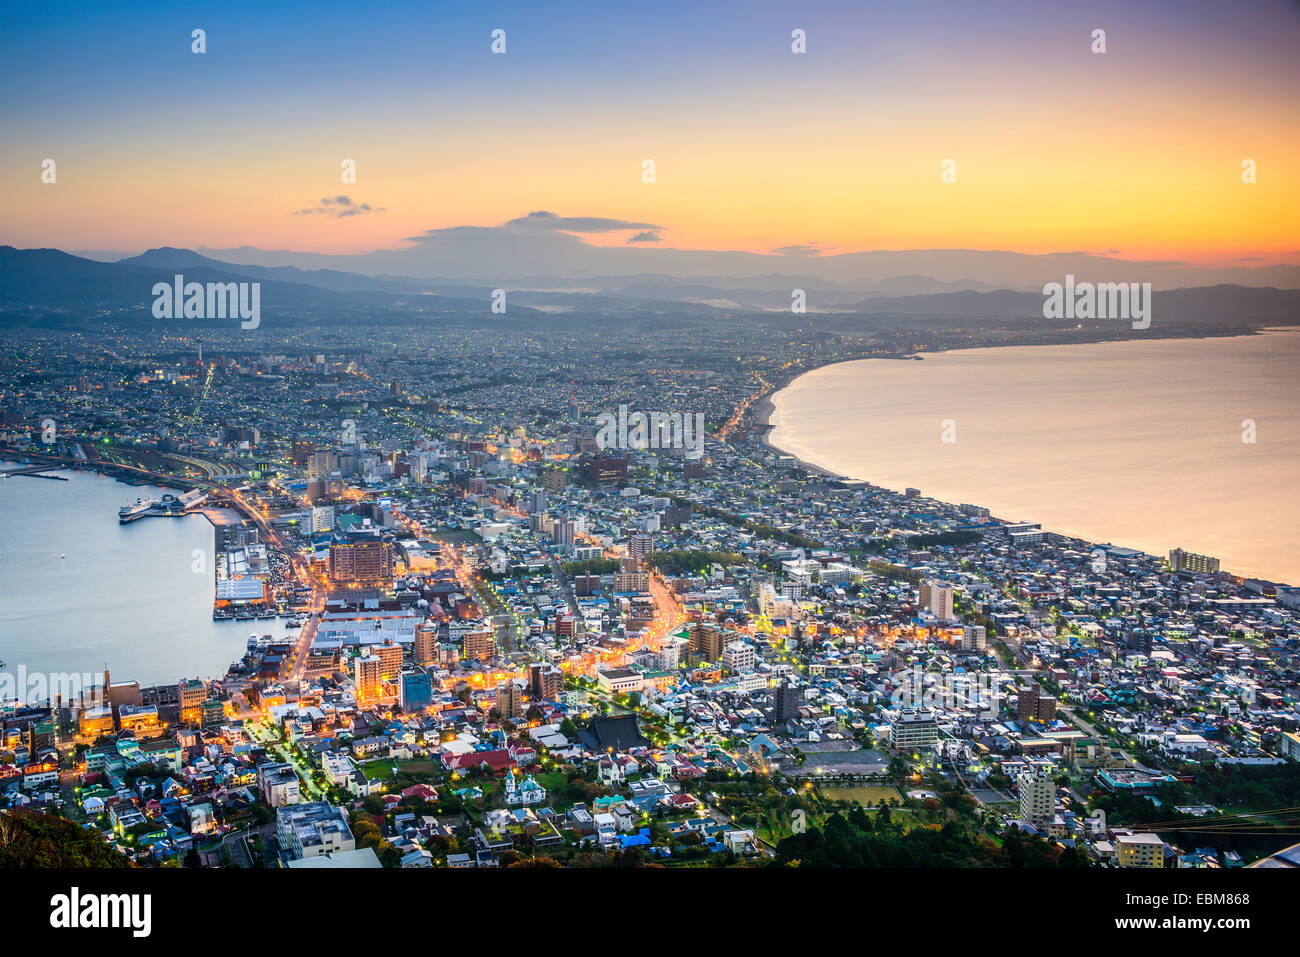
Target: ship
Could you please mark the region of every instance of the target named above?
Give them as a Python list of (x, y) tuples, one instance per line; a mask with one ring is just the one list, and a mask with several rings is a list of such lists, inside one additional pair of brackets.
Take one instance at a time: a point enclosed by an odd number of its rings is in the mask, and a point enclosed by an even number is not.
[(145, 516), (158, 504), (157, 500), (137, 498), (133, 505), (123, 506), (119, 511), (119, 524), (125, 524)]

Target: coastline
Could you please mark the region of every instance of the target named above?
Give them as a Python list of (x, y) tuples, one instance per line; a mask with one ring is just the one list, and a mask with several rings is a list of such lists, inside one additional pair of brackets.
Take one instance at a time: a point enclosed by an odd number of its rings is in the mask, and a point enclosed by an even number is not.
[[(926, 355), (938, 355), (975, 349), (990, 349), (1085, 345), (1113, 342), (1134, 341), (1129, 337), (1115, 335), (1085, 336), (1069, 342), (976, 342), (959, 344), (949, 347), (895, 355), (867, 355), (818, 362), (775, 376), (771, 387), (752, 402), (748, 413), (760, 443), (779, 456), (791, 458), (804, 470), (830, 479), (847, 480), (851, 478), (800, 458), (796, 455), (773, 444), (769, 438), (776, 427), (772, 420), (776, 410), (774, 396), (804, 375), (820, 369), (845, 363), (876, 360), (893, 361), (923, 361)], [(1226, 339), (1258, 336), (1271, 331), (1300, 331), (1300, 322), (1290, 325), (1272, 324), (1220, 332), (1204, 332), (1194, 335), (1156, 335), (1144, 337), (1141, 341)]]
[[(849, 476), (803, 458), (775, 443), (772, 438), (776, 427), (776, 395), (790, 386), (797, 379), (818, 369), (849, 362), (865, 361), (874, 358), (908, 358), (921, 359), (921, 355), (889, 357), (871, 356), (837, 360), (806, 366), (782, 376), (761, 396), (753, 401), (751, 427), (758, 442), (775, 455), (788, 459), (805, 472), (830, 480), (860, 483), (902, 496), (902, 490), (879, 485), (871, 478)], [(1294, 333), (1299, 331), (1295, 325), (1273, 325), (1237, 335), (1226, 336), (1158, 337), (1184, 339), (1242, 338), (1259, 335), (1272, 331)], [(1078, 534), (1053, 528), (1044, 523), (1044, 530), (1091, 547), (1118, 547), (1113, 540), (1104, 542)], [(1237, 579), (1258, 578), (1279, 585), (1292, 585), (1288, 580), (1258, 573), (1249, 574), (1237, 572), (1225, 567), (1221, 571)], [(981, 344), (959, 349), (934, 350), (933, 354), (962, 351), (968, 348), (1001, 348), (1007, 346), (990, 346)], [(1089, 345), (1097, 343), (1090, 341), (1085, 343), (1057, 343), (1057, 345)], [(957, 502), (926, 496), (955, 507)], [(1138, 549), (1158, 559), (1159, 553)]]
[[(146, 488), (164, 490), (175, 488), (150, 481), (132, 481), (130, 477), (107, 469), (95, 467), (97, 463), (90, 462), (80, 469), (66, 463), (52, 464), (49, 471), (74, 475), (94, 476), (131, 489)], [(215, 555), (217, 545), (216, 535), (221, 516), (220, 510), (205, 505), (180, 515), (152, 516), (148, 518), (183, 518), (197, 516), (207, 523), (207, 533), (201, 546), (208, 555)], [(30, 673), (68, 671), (79, 673), (96, 673), (101, 666), (98, 662), (86, 672), (85, 664), (53, 665), (39, 661), (25, 660), (20, 665)], [(114, 503), (102, 513), (104, 524), (131, 535), (126, 541), (132, 555), (144, 547), (133, 533), (135, 523), (125, 527), (118, 522), (114, 512), (118, 506)], [(205, 628), (211, 623), (210, 610), (215, 600), (215, 573), (206, 600), (209, 614), (175, 623), (178, 627), (188, 627)], [(127, 665), (126, 670), (127, 679), (140, 681), (142, 686), (169, 685), (179, 678), (190, 674), (189, 670), (156, 681), (132, 672)], [(114, 643), (97, 649), (94, 656), (106, 662), (120, 652), (124, 645)], [(15, 453), (0, 457), (0, 468), (23, 465), (21, 454)], [(197, 675), (205, 680), (222, 680), (224, 673), (219, 665), (214, 665), (211, 673), (206, 675), (201, 672)], [(187, 552), (175, 553), (178, 564), (188, 564), (188, 558), (180, 559)], [(19, 481), (29, 476), (16, 476), (3, 479), (4, 483)], [(120, 663), (113, 664), (113, 670), (120, 673), (125, 669)], [(145, 605), (147, 617), (155, 617), (150, 605)], [(7, 661), (13, 662), (14, 658), (9, 655), (3, 655)], [(73, 549), (69, 546), (67, 554), (73, 558)], [(238, 634), (238, 629), (230, 631), (232, 638)], [(97, 510), (93, 513), (96, 521), (101, 513)], [(150, 597), (149, 602), (161, 601), (156, 597)]]

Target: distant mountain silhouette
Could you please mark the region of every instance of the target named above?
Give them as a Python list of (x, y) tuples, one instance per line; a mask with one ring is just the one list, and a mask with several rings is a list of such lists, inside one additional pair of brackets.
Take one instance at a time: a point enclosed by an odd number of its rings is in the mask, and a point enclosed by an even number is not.
[[(187, 282), (260, 282), (262, 308), (285, 318), (341, 319), (353, 314), (370, 317), (389, 309), (407, 313), (488, 313), (494, 286), (474, 282), (375, 277), (329, 269), (305, 270), (290, 266), (258, 266), (225, 262), (186, 248), (161, 247), (118, 262), (99, 262), (52, 249), (20, 249), (0, 245), (0, 310), (10, 314), (55, 313), (85, 320), (106, 312), (122, 318), (151, 318), (154, 285), (182, 274)], [(792, 281), (808, 282), (809, 276), (769, 275), (748, 280), (753, 285), (730, 285), (726, 277), (710, 277), (709, 282), (690, 282), (659, 274), (629, 277), (601, 276), (589, 285), (573, 283), (567, 288), (508, 289), (510, 311), (529, 314), (568, 313), (603, 316), (646, 311), (706, 317), (723, 313), (790, 313)], [(953, 319), (975, 326), (1042, 321), (1042, 291), (964, 289), (907, 295), (878, 295), (885, 289), (941, 289), (975, 283), (969, 279), (945, 283), (922, 276), (906, 275), (868, 285), (864, 299), (862, 286), (814, 280), (806, 287), (808, 312), (869, 317), (894, 317), (911, 324)], [(1153, 321), (1227, 326), (1300, 323), (1300, 290), (1225, 284), (1154, 292)]]
[[(152, 291), (155, 282), (172, 282), (174, 275), (181, 272), (188, 283), (260, 281), (262, 308), (298, 312), (309, 310), (352, 312), (370, 307), (392, 307), (411, 304), (427, 310), (448, 309), (486, 309), (489, 301), (397, 293), (372, 288), (340, 289), (330, 287), (344, 283), (343, 274), (321, 275), (294, 269), (267, 269), (223, 263), (189, 250), (164, 247), (118, 263), (106, 263), (74, 256), (55, 249), (20, 250), (10, 246), (0, 246), (0, 308), (39, 310), (88, 314), (102, 310), (123, 311), (139, 310), (150, 316), (154, 299)], [(289, 282), (277, 277), (293, 273), (305, 281)], [(358, 276), (359, 287), (379, 281)]]

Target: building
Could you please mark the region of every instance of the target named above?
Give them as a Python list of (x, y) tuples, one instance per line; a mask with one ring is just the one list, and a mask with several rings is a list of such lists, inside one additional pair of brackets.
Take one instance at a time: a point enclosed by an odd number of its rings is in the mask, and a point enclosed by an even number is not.
[(132, 731), (138, 733), (154, 731), (159, 727), (157, 706), (152, 705), (124, 705), (119, 709), (118, 718), (119, 728), (124, 731)]
[(383, 667), (382, 660), (377, 656), (364, 653), (353, 659), (353, 680), (355, 687), (355, 693), (358, 698), (372, 698), (380, 696), (383, 684), (382, 679)]
[(620, 571), (614, 575), (613, 589), (615, 593), (634, 594), (642, 594), (649, 591), (649, 574), (645, 572), (626, 572)]
[(332, 505), (326, 506), (314, 506), (311, 511), (311, 533), (316, 534), (322, 532), (329, 532), (334, 529), (335, 511)]
[(222, 701), (214, 699), (208, 699), (200, 706), (201, 720), (201, 729), (210, 730), (220, 727), (226, 720), (225, 706)]
[(1186, 571), (1198, 574), (1214, 574), (1220, 571), (1220, 562), (1217, 558), (1185, 551), (1181, 549), (1172, 549), (1169, 554), (1169, 567), (1173, 572)]
[(576, 523), (569, 519), (559, 519), (552, 524), (552, 543), (559, 546), (570, 546), (574, 544), (576, 533)]
[(329, 552), (330, 579), (335, 582), (346, 583), (390, 583), (394, 576), (396, 552), (393, 543), (377, 539), (331, 543)]
[(1293, 760), (1300, 761), (1300, 734), (1293, 732), (1282, 732), (1279, 738), (1279, 742), (1282, 753)]
[(178, 696), (182, 723), (200, 727), (202, 720), (202, 703), (207, 700), (208, 690), (206, 685), (203, 681), (196, 679), (184, 679), (178, 683)]
[(403, 646), (399, 643), (388, 640), (380, 644), (367, 646), (371, 655), (379, 657), (381, 664), (381, 680), (386, 681), (395, 680), (401, 672), (404, 655)]
[(1054, 818), (1056, 787), (1052, 780), (1040, 771), (1027, 771), (1018, 776), (1018, 784), (1020, 807), (1020, 819), (1037, 828), (1042, 828)]
[(514, 679), (508, 679), (500, 684), (497, 689), (496, 700), (496, 707), (503, 719), (514, 719), (520, 717), (523, 712), (523, 697), (521, 689)]
[(637, 560), (639, 565), (654, 549), (653, 536), (646, 533), (637, 533), (630, 537), (628, 543), (628, 556)]
[(623, 484), (627, 481), (628, 464), (626, 458), (610, 456), (583, 456), (580, 462), (579, 471), (580, 479), (585, 482), (602, 485), (611, 484)]
[(1018, 689), (1017, 702), (1017, 716), (1021, 722), (1040, 722), (1045, 723), (1055, 720), (1057, 704), (1057, 700), (1054, 696), (1042, 694), (1040, 687), (1035, 684)]
[(726, 631), (716, 624), (704, 622), (696, 622), (689, 627), (689, 653), (693, 660), (715, 662), (720, 659), (727, 643)]
[(485, 661), (492, 657), (496, 651), (495, 631), (488, 627), (466, 632), (462, 637), (462, 657), (466, 659), (474, 659)]
[(400, 707), (405, 711), (412, 712), (429, 707), (432, 703), (432, 679), (429, 673), (422, 668), (409, 668), (402, 672), (398, 681), (398, 699)]
[(598, 672), (597, 681), (600, 688), (607, 693), (611, 694), (640, 692), (645, 686), (645, 678), (642, 672), (629, 668), (611, 668)]
[(592, 718), (587, 725), (579, 730), (578, 736), (580, 741), (593, 752), (620, 752), (650, 746), (650, 742), (639, 732), (639, 724), (634, 714)]
[(799, 717), (799, 695), (797, 689), (787, 681), (783, 681), (773, 692), (773, 707), (772, 718), (775, 724), (782, 725)]
[(746, 670), (751, 670), (756, 666), (757, 658), (754, 646), (744, 641), (732, 641), (726, 646), (720, 659), (721, 664), (729, 671), (734, 674)]
[(532, 663), (529, 668), (529, 689), (530, 697), (535, 701), (556, 698), (563, 690), (563, 673), (557, 666), (540, 663)]
[(985, 626), (973, 625), (963, 627), (962, 646), (962, 651), (981, 652), (987, 650), (987, 639)]
[(1164, 843), (1155, 833), (1141, 833), (1139, 834), (1119, 835), (1115, 839), (1117, 861), (1121, 867), (1160, 869), (1164, 867)]
[(954, 601), (954, 589), (949, 585), (936, 581), (927, 580), (921, 583), (919, 595), (921, 606), (932, 613), (939, 621), (950, 621), (954, 619), (953, 605)]
[(417, 626), (414, 639), (412, 653), (414, 662), (422, 666), (436, 664), (438, 660), (439, 649), (438, 630), (434, 625), (424, 624)]
[(930, 710), (921, 710), (905, 709), (899, 712), (898, 718), (892, 723), (890, 730), (890, 747), (894, 750), (917, 751), (933, 748), (938, 739), (938, 725), (934, 712)]
[(281, 807), (276, 813), (276, 828), (281, 852), (289, 861), (355, 850), (355, 841), (342, 808), (336, 808), (325, 802), (314, 802), (288, 807)]
[(257, 776), (259, 792), (264, 802), (271, 807), (276, 808), (297, 804), (300, 799), (300, 782), (297, 774), (292, 765), (285, 763), (267, 762), (257, 767)]

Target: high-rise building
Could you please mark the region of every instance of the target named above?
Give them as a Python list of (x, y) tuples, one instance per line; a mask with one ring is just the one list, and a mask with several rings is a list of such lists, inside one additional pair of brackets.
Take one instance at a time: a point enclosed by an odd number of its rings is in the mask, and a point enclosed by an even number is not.
[(982, 652), (986, 650), (987, 646), (986, 630), (984, 626), (976, 625), (963, 626), (962, 649), (966, 651)]
[(689, 651), (692, 658), (710, 662), (718, 662), (727, 644), (727, 633), (718, 624), (707, 622), (696, 622), (690, 626), (689, 633), (690, 644)]
[(379, 584), (390, 582), (394, 576), (396, 552), (393, 543), (377, 539), (360, 541), (332, 543), (330, 547), (330, 577), (332, 581), (346, 583), (350, 582)]
[(314, 506), (311, 511), (311, 530), (313, 534), (325, 531), (332, 531), (334, 527), (335, 513), (334, 506)]
[(1214, 574), (1220, 571), (1220, 563), (1219, 559), (1204, 555), (1185, 551), (1181, 549), (1172, 549), (1169, 554), (1169, 567), (1173, 572), (1186, 571), (1198, 574)]
[(1041, 769), (1021, 773), (1017, 781), (1019, 793), (1020, 819), (1038, 828), (1042, 828), (1053, 819), (1055, 810), (1056, 785)]
[(576, 523), (568, 518), (554, 521), (552, 528), (552, 543), (563, 546), (573, 544), (575, 539)]
[(522, 691), (514, 679), (508, 679), (497, 688), (496, 706), (502, 717), (506, 719), (516, 719), (522, 714)]
[(1039, 686), (1031, 684), (1017, 690), (1017, 714), (1020, 721), (1024, 722), (1036, 720), (1039, 694)]
[(628, 556), (643, 564), (645, 558), (654, 550), (653, 536), (647, 533), (637, 533), (630, 537), (628, 543)]
[(799, 697), (798, 690), (784, 679), (781, 684), (773, 691), (773, 708), (772, 717), (775, 724), (781, 725), (790, 720), (797, 719), (799, 715)]
[(182, 723), (197, 727), (201, 727), (202, 717), (202, 705), (209, 695), (206, 683), (197, 679), (183, 679), (178, 684), (178, 696)]
[(396, 679), (401, 672), (404, 654), (403, 646), (397, 642), (387, 641), (381, 644), (369, 646), (371, 654), (379, 657), (381, 664), (381, 680), (387, 681)]
[(1037, 721), (1046, 723), (1055, 720), (1057, 703), (1057, 699), (1053, 696), (1043, 694), (1040, 687), (1034, 683), (1018, 690), (1017, 699), (1017, 715), (1020, 721), (1025, 722)]
[(923, 710), (903, 709), (890, 727), (890, 747), (895, 750), (916, 751), (932, 748), (938, 739), (938, 725), (934, 712), (927, 709)]
[(417, 626), (413, 646), (413, 660), (420, 665), (428, 665), (438, 663), (438, 629), (436, 625), (426, 623)]
[(486, 660), (492, 657), (496, 651), (495, 633), (491, 626), (464, 633), (462, 641), (462, 658), (469, 659)]
[(214, 699), (207, 699), (200, 707), (200, 725), (203, 730), (209, 730), (221, 727), (225, 722), (225, 707), (222, 701)]
[(381, 659), (376, 655), (369, 655), (364, 652), (353, 660), (353, 680), (358, 698), (369, 698), (378, 697), (382, 692), (382, 677), (383, 665)]
[(428, 672), (421, 668), (409, 668), (403, 670), (398, 680), (398, 696), (399, 704), (404, 711), (411, 712), (429, 707), (432, 703), (432, 679)]
[(535, 701), (540, 700), (553, 699), (563, 692), (563, 672), (553, 665), (536, 662), (529, 666), (529, 689), (530, 697)]
[(941, 621), (951, 621), (954, 617), (953, 611), (954, 591), (952, 587), (944, 583), (937, 581), (928, 580), (921, 583), (920, 588), (920, 604)]
[(330, 450), (319, 450), (312, 453), (308, 462), (308, 477), (312, 479), (319, 478), (327, 475), (338, 468), (336, 455)]

